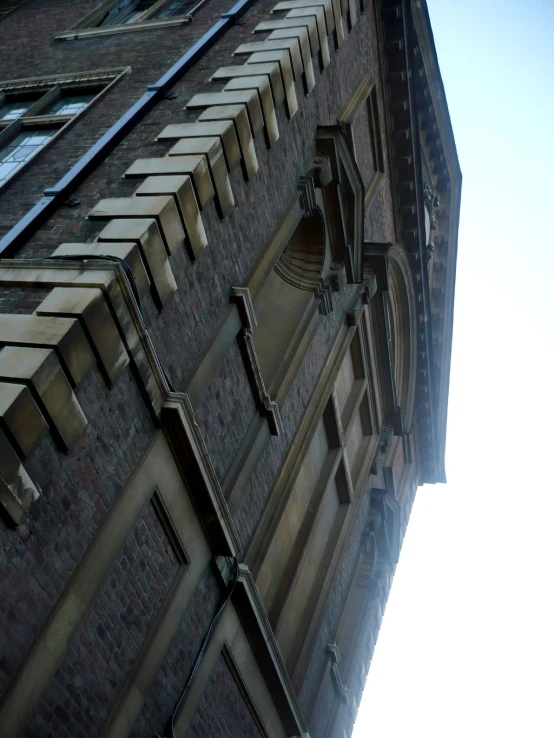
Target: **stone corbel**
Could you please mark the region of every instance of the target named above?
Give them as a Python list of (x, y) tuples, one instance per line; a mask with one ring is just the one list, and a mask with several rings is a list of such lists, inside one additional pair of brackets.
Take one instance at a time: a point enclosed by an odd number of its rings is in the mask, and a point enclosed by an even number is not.
[(349, 688), (343, 683), (339, 668), (340, 658), (340, 653), (338, 645), (333, 641), (327, 643), (326, 647), (327, 651), (330, 655), (331, 663), (331, 673), (334, 685), (342, 700), (348, 705), (350, 701)]
[(261, 371), (254, 342), (253, 331), (257, 324), (254, 307), (249, 289), (245, 287), (233, 287), (231, 299), (237, 304), (243, 325), (243, 329), (239, 336), (242, 352), (255, 401), (261, 413), (267, 418), (271, 434), (279, 436), (283, 429), (279, 408), (276, 402), (271, 398), (266, 389), (264, 380)]

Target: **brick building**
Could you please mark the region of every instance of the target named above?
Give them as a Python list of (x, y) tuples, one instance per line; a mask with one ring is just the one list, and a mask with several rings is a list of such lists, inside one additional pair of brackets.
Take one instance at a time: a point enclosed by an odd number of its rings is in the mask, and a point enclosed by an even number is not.
[(461, 177), (425, 0), (241, 0), (233, 7), (220, 0), (3, 0), (0, 4), (0, 251), (0, 603), (0, 735), (4, 737), (301, 736), (342, 738), (351, 732), (416, 489), (420, 484), (445, 482), (444, 457)]

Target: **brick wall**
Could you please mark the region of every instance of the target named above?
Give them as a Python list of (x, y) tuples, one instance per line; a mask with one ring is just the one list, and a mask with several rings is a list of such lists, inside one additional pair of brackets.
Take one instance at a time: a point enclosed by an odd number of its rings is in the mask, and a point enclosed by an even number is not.
[(242, 439), (258, 412), (254, 400), (238, 343), (234, 342), (227, 352), (214, 377), (207, 388), (195, 412), (197, 420), (207, 445), (208, 451), (215, 464), (215, 469), (221, 483)]
[(188, 738), (256, 738), (262, 738), (262, 734), (245, 700), (235, 679), (232, 671), (222, 655), (220, 655), (202, 697), (188, 733)]
[[(47, 435), (25, 466), (42, 491), (27, 523), (16, 531), (0, 528), (0, 600), (7, 605), (0, 610), (0, 695), (18, 668), (82, 556), (156, 431), (129, 367), (110, 390), (94, 369), (75, 393), (90, 423), (71, 451), (62, 454)], [(289, 123), (281, 107), (277, 112), (281, 139), (271, 152), (260, 139), (255, 139), (260, 171), (253, 183), (246, 184), (237, 169), (230, 176), (237, 207), (222, 221), (211, 203), (202, 215), (210, 244), (194, 266), (181, 249), (170, 258), (179, 289), (160, 313), (149, 296), (144, 301), (145, 319), (158, 351), (177, 389), (181, 389), (227, 306), (231, 286), (243, 284), (310, 163), (318, 124), (332, 124), (366, 68), (377, 70), (375, 41), (368, 11), (352, 32), (323, 75), (316, 69), (316, 89), (306, 98), (298, 81), (299, 112)], [(209, 1), (192, 25), (70, 42), (55, 41), (53, 37), (87, 13), (94, 1), (30, 0), (2, 21), (2, 33), (16, 41), (0, 50), (3, 78), (93, 70), (98, 67), (131, 66), (132, 71), (0, 193), (0, 233), (12, 225), (141, 94), (232, 2)], [(198, 91), (217, 90), (206, 81), (218, 67), (232, 62), (231, 54), (275, 4), (275, 0), (259, 0), (245, 16), (245, 24), (234, 27), (175, 88), (178, 98), (159, 103), (74, 193), (82, 203), (76, 208), (61, 208), (21, 250), (25, 258), (49, 255), (60, 242), (92, 239), (101, 226), (84, 218), (101, 197), (129, 195), (137, 185), (120, 177), (136, 158), (164, 154), (170, 147), (153, 141), (166, 124), (192, 119), (181, 107)], [(139, 646), (117, 610), (122, 583), (109, 577), (104, 591), (74, 641), (32, 724), (33, 735), (65, 735), (66, 721), (74, 735), (87, 735), (93, 718), (102, 721)], [(333, 297), (334, 311), (323, 319), (282, 409), (284, 435), (272, 438), (255, 471), (234, 518), (245, 546), (251, 538), (353, 294), (350, 288)], [(206, 571), (146, 701), (132, 736), (147, 738), (163, 728), (184, 684), (220, 596), (213, 573)], [(237, 346), (232, 346), (200, 402), (196, 417), (221, 480), (253, 416), (253, 401)], [(98, 629), (104, 616), (111, 620), (109, 631), (123, 641), (114, 654), (116, 672), (103, 681), (108, 692), (94, 705), (94, 691), (86, 681), (79, 697), (69, 689), (74, 673), (93, 680), (109, 654)], [(366, 220), (366, 234), (377, 240), (394, 240), (388, 181), (385, 177)], [(305, 704), (323, 667), (321, 645), (336, 622), (350, 562), (347, 556), (307, 678)], [(40, 291), (22, 289), (3, 295), (0, 309), (32, 312), (40, 297)], [(220, 675), (205, 693), (206, 704), (218, 704), (218, 689), (230, 701), (235, 688), (219, 664)], [(252, 729), (240, 704), (234, 718), (244, 731)], [(87, 645), (96, 652), (98, 661), (80, 667)], [(79, 729), (64, 717), (81, 705)], [(150, 616), (143, 610), (144, 628)]]
[(154, 430), (152, 420), (129, 369), (121, 376), (116, 385), (106, 394), (104, 381), (97, 370), (90, 373), (76, 394), (89, 423), (78, 442), (65, 454), (59, 453), (50, 435), (46, 435), (25, 465), (42, 494), (33, 507), (27, 523), (16, 530), (3, 528), (0, 532), (0, 613), (0, 693), (2, 693), (40, 631), (69, 578), (123, 486), (131, 474)]
[(371, 147), (370, 133), (367, 102), (360, 107), (352, 123), (352, 132), (353, 136), (356, 161), (360, 170), (365, 187), (369, 186), (375, 171), (373, 161), (373, 155)]
[(140, 716), (131, 733), (131, 738), (151, 738), (157, 733), (161, 735), (176, 705), (201, 646), (205, 634), (210, 623), (220, 604), (220, 588), (210, 567), (205, 573), (189, 605), (174, 639), (146, 700)]
[(94, 737), (107, 717), (111, 706), (126, 675), (136, 657), (181, 565), (168, 536), (150, 502), (140, 517), (134, 530), (108, 575), (102, 589), (74, 637), (54, 677), (46, 691), (27, 729), (28, 738), (51, 736), (73, 738)]

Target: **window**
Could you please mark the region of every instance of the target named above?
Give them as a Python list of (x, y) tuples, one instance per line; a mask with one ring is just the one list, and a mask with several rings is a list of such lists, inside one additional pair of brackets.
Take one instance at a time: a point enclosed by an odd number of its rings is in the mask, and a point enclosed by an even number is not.
[(58, 38), (71, 39), (109, 33), (114, 33), (151, 28), (160, 25), (177, 25), (189, 22), (192, 14), (207, 0), (109, 0), (99, 8), (91, 12), (65, 33), (61, 34)]
[(0, 120), (6, 121), (7, 120), (14, 120), (22, 116), (29, 108), (33, 104), (32, 101), (23, 101), (25, 100), (18, 101), (14, 100), (6, 103), (0, 108)]
[(120, 69), (86, 74), (57, 76), (0, 82), (0, 188), (4, 185), (48, 144), (120, 76), (125, 71)]
[(44, 129), (20, 133), (8, 144), (0, 150), (0, 186), (2, 185), (38, 153), (52, 138), (56, 134), (56, 129)]
[(69, 115), (73, 116), (85, 109), (95, 96), (94, 92), (87, 94), (71, 95), (66, 97), (62, 97), (54, 103), (54, 105), (48, 110), (49, 114), (58, 116), (63, 115)]
[(144, 17), (148, 15), (148, 12), (156, 2), (156, 0), (123, 0), (123, 2), (117, 2), (106, 10), (105, 14), (98, 24), (100, 26), (108, 26), (138, 22)]

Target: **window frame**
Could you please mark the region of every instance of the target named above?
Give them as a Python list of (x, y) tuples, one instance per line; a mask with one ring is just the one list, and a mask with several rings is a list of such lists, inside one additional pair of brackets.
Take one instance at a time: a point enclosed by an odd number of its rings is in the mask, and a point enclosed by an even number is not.
[[(5, 180), (0, 183), (0, 193), (24, 171), (30, 163), (54, 142), (62, 132), (66, 130), (118, 81), (122, 76), (130, 71), (129, 67), (99, 70), (86, 73), (50, 76), (0, 81), (0, 107), (11, 99), (19, 97), (23, 99), (27, 97), (36, 98), (22, 115), (14, 119), (0, 120), (0, 150), (7, 146), (22, 133), (50, 129), (57, 129), (51, 138)], [(67, 94), (84, 93), (87, 89), (93, 92), (90, 101), (80, 110), (72, 114), (57, 114), (48, 112), (52, 106)]]
[(121, 0), (108, 0), (99, 7), (89, 13), (67, 30), (57, 35), (56, 40), (75, 40), (97, 36), (111, 35), (121, 33), (150, 30), (167, 27), (184, 25), (192, 22), (194, 15), (208, 0), (199, 0), (186, 12), (181, 15), (170, 18), (156, 19), (151, 17), (174, 0), (158, 0), (148, 9), (144, 13), (139, 20), (133, 22), (106, 26), (100, 26), (96, 25), (110, 9), (114, 7)]

